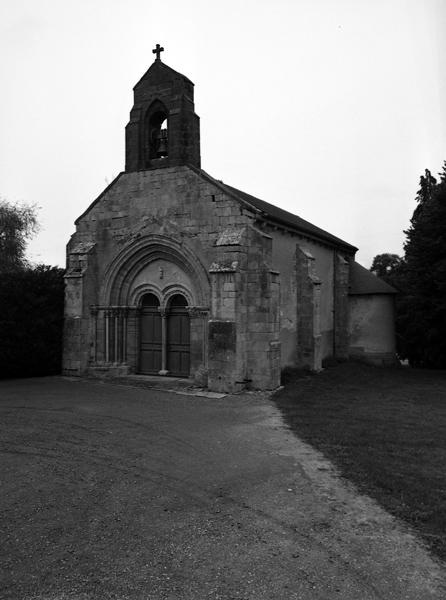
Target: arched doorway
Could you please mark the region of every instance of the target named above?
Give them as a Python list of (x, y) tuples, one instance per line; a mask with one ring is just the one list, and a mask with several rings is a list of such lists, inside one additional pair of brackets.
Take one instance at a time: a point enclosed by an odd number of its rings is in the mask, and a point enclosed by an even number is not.
[(145, 293), (141, 300), (140, 321), (140, 349), (139, 372), (143, 374), (157, 374), (181, 377), (188, 377), (190, 373), (190, 321), (187, 309), (187, 299), (181, 294), (176, 294), (170, 298), (165, 311), (160, 309), (160, 300), (152, 293)]
[(176, 294), (170, 299), (167, 310), (166, 361), (167, 370), (171, 376), (189, 376), (190, 370), (190, 323), (188, 313), (186, 309), (187, 305), (187, 299), (181, 294)]
[(158, 374), (162, 367), (162, 322), (159, 308), (160, 303), (157, 297), (151, 293), (147, 293), (142, 298), (141, 302), (140, 325), (140, 360), (139, 369), (142, 374)]
[[(98, 366), (114, 357), (111, 347), (112, 340), (107, 338), (105, 333), (111, 324), (112, 313), (119, 312), (122, 323), (118, 328), (119, 336), (118, 347), (122, 349), (122, 364), (129, 372), (168, 375), (167, 360), (167, 323), (172, 297), (179, 294), (183, 296), (182, 305), (175, 307), (175, 316), (182, 315), (183, 326), (188, 319), (189, 326), (180, 337), (180, 361), (175, 361), (173, 356), (178, 350), (174, 338), (169, 364), (179, 376), (191, 377), (207, 368), (208, 352), (208, 326), (211, 289), (210, 275), (197, 255), (183, 240), (156, 234), (149, 234), (133, 241), (120, 252), (107, 267), (100, 293), (98, 313), (94, 317), (96, 332), (96, 344), (95, 353)], [(142, 312), (151, 314), (152, 326), (158, 333), (156, 337), (141, 335)], [(159, 366), (159, 330), (161, 318), (161, 364), (158, 374), (155, 369)], [(148, 301), (142, 302), (143, 296), (152, 293), (157, 300)], [(152, 351), (152, 355), (145, 356), (145, 351)], [(187, 333), (191, 341), (187, 345)], [(151, 326), (144, 323), (146, 330)], [(187, 361), (187, 348), (190, 356)], [(141, 358), (141, 342), (143, 353)]]

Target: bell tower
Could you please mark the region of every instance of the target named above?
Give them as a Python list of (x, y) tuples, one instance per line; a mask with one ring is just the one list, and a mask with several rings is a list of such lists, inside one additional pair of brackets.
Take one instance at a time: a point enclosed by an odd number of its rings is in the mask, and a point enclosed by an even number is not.
[(194, 110), (194, 85), (188, 78), (172, 69), (161, 61), (160, 54), (164, 50), (158, 43), (153, 51), (156, 56), (155, 61), (134, 88), (134, 104), (130, 114), (130, 120), (126, 127), (126, 162), (125, 171), (130, 172), (188, 164), (200, 169), (200, 144), (199, 119)]

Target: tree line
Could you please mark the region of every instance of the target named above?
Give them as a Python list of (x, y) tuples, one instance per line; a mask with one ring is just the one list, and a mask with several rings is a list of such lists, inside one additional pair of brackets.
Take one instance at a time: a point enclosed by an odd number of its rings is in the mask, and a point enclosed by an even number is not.
[(446, 369), (446, 160), (438, 180), (427, 169), (420, 179), (420, 186), (416, 196), (417, 204), (411, 219), (409, 228), (405, 232), (404, 257), (389, 253), (377, 255), (372, 262), (371, 271), (392, 285), (398, 292), (396, 299), (396, 320), (397, 350), (399, 358), (407, 360), (411, 366)]
[(60, 373), (61, 367), (64, 293), (63, 269), (45, 265), (32, 265), (25, 259), (27, 241), (38, 231), (36, 207), (9, 203), (0, 199), (0, 378), (46, 375)]

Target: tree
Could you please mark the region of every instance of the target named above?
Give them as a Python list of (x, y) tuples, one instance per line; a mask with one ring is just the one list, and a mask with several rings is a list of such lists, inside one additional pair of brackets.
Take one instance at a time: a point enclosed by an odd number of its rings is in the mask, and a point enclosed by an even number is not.
[(390, 253), (375, 255), (370, 269), (374, 274), (393, 286), (399, 288), (399, 278), (402, 267), (404, 261), (399, 255)]
[(376, 255), (370, 270), (400, 291), (396, 298), (396, 319), (397, 351), (400, 358), (407, 359), (412, 366), (432, 368), (446, 368), (446, 160), (439, 176), (439, 181), (426, 169), (424, 175), (420, 177), (420, 186), (416, 196), (417, 205), (412, 215), (410, 227), (405, 231), (406, 239), (404, 246), (405, 254), (403, 259), (391, 253)]
[(0, 273), (13, 272), (25, 268), (28, 264), (25, 257), (25, 252), (27, 243), (31, 236), (37, 232), (38, 226), (36, 215), (36, 207), (31, 205), (22, 205), (9, 203), (0, 199)]
[(31, 266), (25, 258), (26, 243), (38, 229), (35, 206), (12, 204), (0, 199), (0, 378), (54, 374), (60, 372), (61, 365), (64, 291), (63, 269), (43, 265)]
[(403, 334), (402, 354), (412, 365), (433, 368), (446, 368), (446, 160), (438, 182), (427, 169), (420, 179), (420, 188), (416, 197), (418, 204), (414, 211), (409, 229), (404, 232), (406, 236), (404, 264), (404, 296), (400, 305), (399, 317)]

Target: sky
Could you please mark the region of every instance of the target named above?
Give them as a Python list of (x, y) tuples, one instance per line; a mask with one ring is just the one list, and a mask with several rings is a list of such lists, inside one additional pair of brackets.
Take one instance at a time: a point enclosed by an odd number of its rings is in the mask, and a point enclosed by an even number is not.
[(152, 50), (158, 42), (165, 48), (161, 60), (195, 82), (195, 110), (200, 117), (202, 168), (217, 179), (294, 213), (358, 247), (357, 261), (369, 268), (374, 255), (386, 252), (403, 254), (404, 231), (409, 226), (420, 176), (426, 168), (437, 174), (446, 158), (446, 0), (149, 0), (1, 0), (0, 11), (0, 199), (37, 206), (40, 231), (29, 244), (28, 258), (37, 263), (65, 266), (65, 246), (75, 229), (74, 221), (124, 167), (124, 131), (133, 102), (133, 87), (155, 59)]

